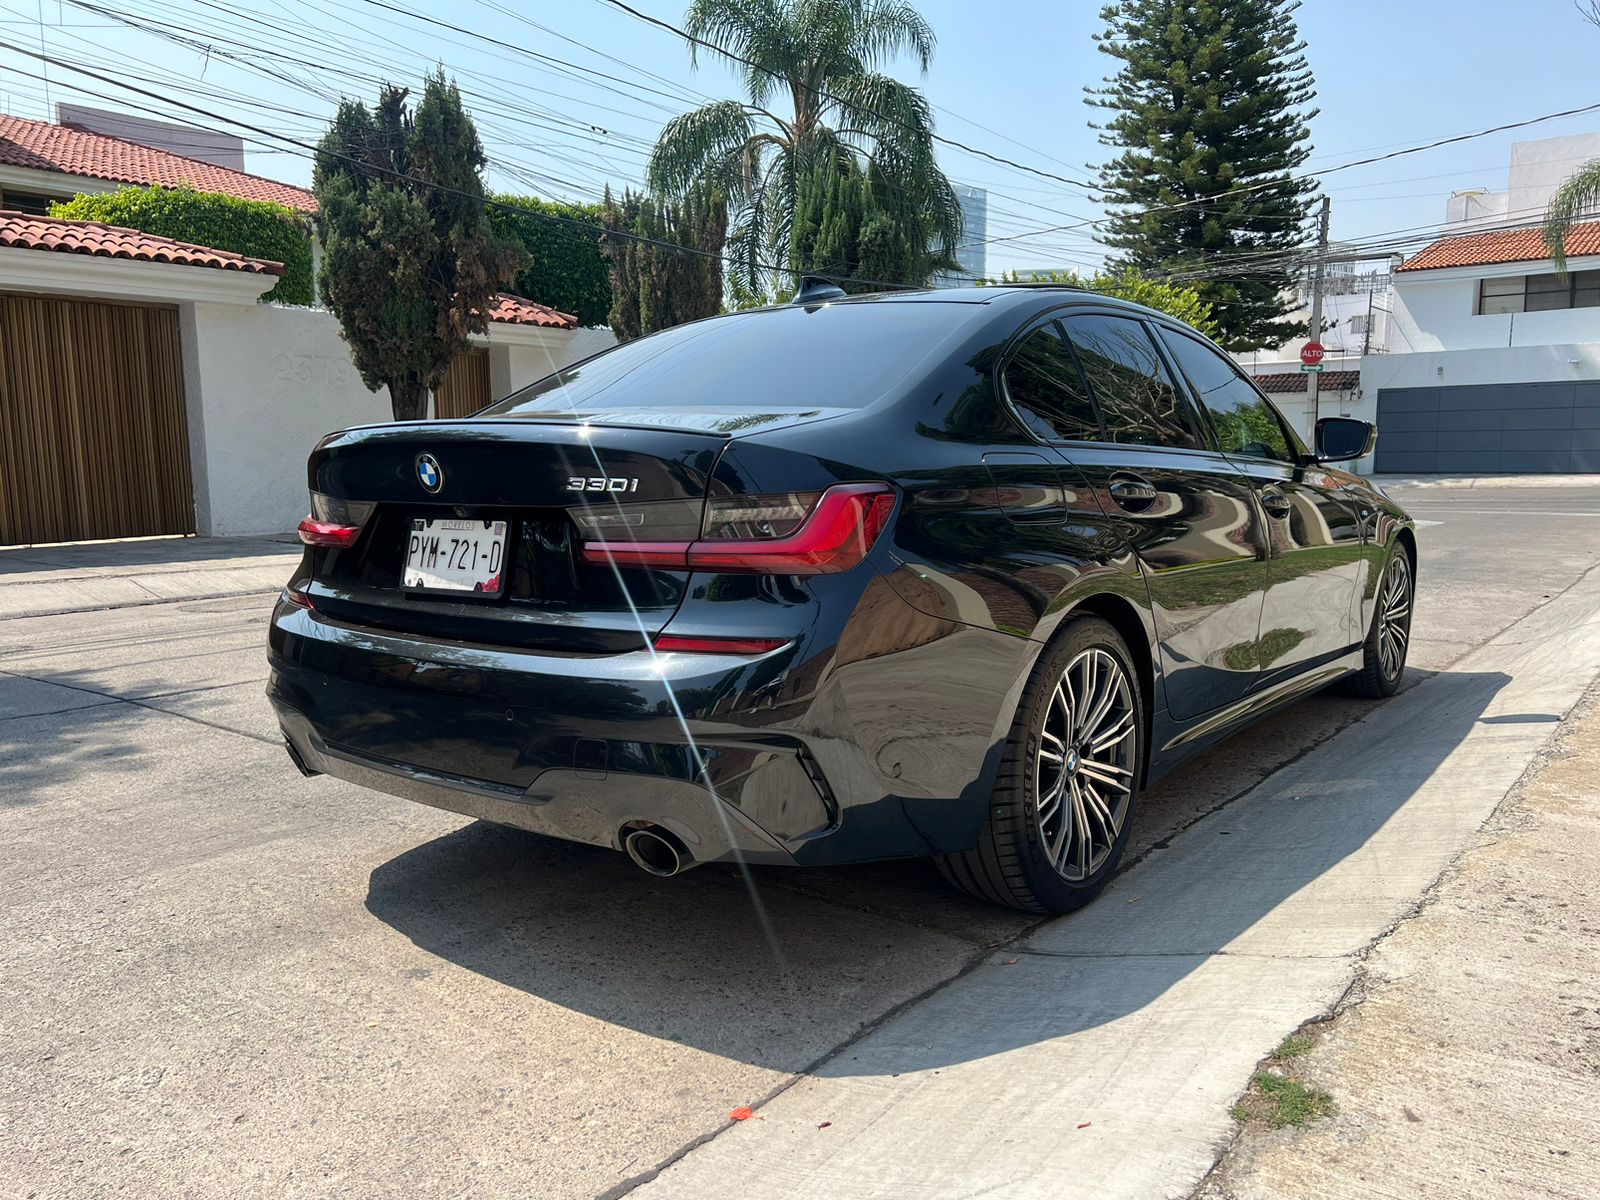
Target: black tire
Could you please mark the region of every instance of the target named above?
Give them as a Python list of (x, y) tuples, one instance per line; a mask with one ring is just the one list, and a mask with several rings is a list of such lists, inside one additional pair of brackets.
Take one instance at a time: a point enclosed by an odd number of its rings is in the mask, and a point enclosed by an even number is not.
[[(1113, 625), (1093, 616), (1072, 621), (1041, 656), (1024, 690), (999, 770), (986, 825), (976, 849), (938, 857), (939, 869), (951, 883), (980, 899), (1034, 913), (1066, 913), (1093, 901), (1114, 874), (1127, 840), (1138, 792), (1146, 730), (1139, 677), (1126, 644)], [(1086, 663), (1118, 677), (1105, 693), (1094, 693), (1083, 712), (1075, 712), (1077, 690), (1087, 690)], [(1110, 695), (1102, 719), (1074, 729), (1094, 716), (1097, 701)], [(1098, 730), (1099, 758), (1081, 753)], [(1075, 833), (1079, 823), (1090, 832), (1086, 839)], [(1118, 734), (1125, 718), (1130, 733)], [(1076, 680), (1063, 679), (1070, 666)]]
[[(1363, 644), (1363, 663), (1361, 668), (1346, 678), (1344, 685), (1348, 694), (1367, 699), (1383, 699), (1395, 694), (1403, 678), (1410, 634), (1415, 595), (1415, 566), (1404, 544), (1398, 540), (1391, 547), (1374, 594), (1374, 612), (1367, 636)], [(1399, 592), (1404, 608), (1395, 622), (1395, 592)], [(1389, 652), (1384, 652), (1387, 637)]]

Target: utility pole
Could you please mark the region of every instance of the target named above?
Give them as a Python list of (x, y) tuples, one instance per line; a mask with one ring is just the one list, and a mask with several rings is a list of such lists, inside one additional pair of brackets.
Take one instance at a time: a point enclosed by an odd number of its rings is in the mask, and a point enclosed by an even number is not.
[[(1324, 275), (1329, 243), (1330, 200), (1325, 194), (1321, 200), (1317, 257), (1314, 265), (1310, 329), (1311, 341), (1321, 343)], [(1313, 414), (1313, 430), (1320, 415), (1319, 403), (1320, 391), (1320, 371), (1311, 371), (1308, 386), (1308, 392)]]

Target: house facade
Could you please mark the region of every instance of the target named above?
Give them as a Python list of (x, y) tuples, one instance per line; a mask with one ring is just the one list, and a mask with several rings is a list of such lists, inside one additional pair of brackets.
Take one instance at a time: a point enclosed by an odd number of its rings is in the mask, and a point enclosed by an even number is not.
[[(323, 309), (259, 303), (283, 273), (279, 264), (93, 222), (43, 217), (51, 201), (128, 185), (181, 186), (283, 204), (299, 212), (314, 212), (316, 198), (307, 190), (88, 129), (0, 116), (0, 381), (0, 545), (170, 534), (276, 534), (293, 528), (305, 513), (305, 457), (317, 440), (334, 429), (391, 419), (387, 394), (368, 391), (357, 375), (335, 318)], [(488, 315), (488, 327), (456, 360), (433, 398), (435, 416), (460, 417), (615, 342), (609, 330), (577, 328), (577, 319), (522, 297), (501, 294)]]
[(1395, 273), (1390, 353), (1363, 361), (1362, 381), (1381, 431), (1374, 464), (1378, 471), (1408, 473), (1578, 473), (1600, 471), (1600, 221), (1575, 225), (1566, 241), (1567, 271), (1558, 273), (1537, 227), (1492, 230), (1441, 239), (1400, 266)]

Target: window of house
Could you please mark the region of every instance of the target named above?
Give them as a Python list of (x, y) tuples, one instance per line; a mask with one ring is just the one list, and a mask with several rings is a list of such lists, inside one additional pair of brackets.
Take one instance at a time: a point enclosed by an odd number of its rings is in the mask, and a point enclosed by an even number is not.
[(0, 196), (0, 208), (38, 216), (46, 215), (49, 207), (57, 198), (46, 195), (6, 190)]
[(1288, 463), (1296, 461), (1283, 423), (1269, 401), (1245, 378), (1233, 362), (1198, 340), (1163, 328), (1161, 336), (1182, 374), (1187, 378), (1204, 410), (1209, 413), (1222, 452)]
[(1052, 324), (1029, 333), (1013, 353), (1004, 370), (1005, 390), (1023, 420), (1036, 435), (1047, 440), (1101, 440), (1100, 424), (1070, 349)]
[(1600, 270), (1587, 270), (1563, 275), (1552, 273), (1481, 280), (1478, 311), (1483, 315), (1557, 310), (1600, 306)]
[(1196, 449), (1201, 445), (1188, 416), (1187, 404), (1166, 373), (1145, 325), (1137, 320), (1111, 316), (1087, 315), (1071, 317), (1064, 324), (1104, 423), (1107, 437), (1113, 442)]
[(1555, 274), (1527, 276), (1524, 311), (1546, 311), (1571, 307), (1570, 280)]
[(1500, 278), (1487, 278), (1480, 281), (1479, 314), (1484, 315), (1493, 315), (1524, 312), (1526, 281), (1525, 275)]

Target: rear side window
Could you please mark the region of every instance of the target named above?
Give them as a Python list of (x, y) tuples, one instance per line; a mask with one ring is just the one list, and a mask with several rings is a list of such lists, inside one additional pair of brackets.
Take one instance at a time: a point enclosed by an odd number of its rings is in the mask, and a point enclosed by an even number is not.
[(1006, 392), (1023, 420), (1037, 436), (1047, 440), (1100, 440), (1102, 436), (1099, 421), (1070, 350), (1052, 324), (1032, 331), (1017, 345), (1004, 370)]
[(1163, 340), (1209, 416), (1218, 438), (1219, 449), (1226, 453), (1291, 463), (1295, 461), (1282, 421), (1270, 404), (1227, 358), (1195, 338), (1169, 330), (1162, 330)]
[(1191, 424), (1184, 400), (1170, 380), (1143, 322), (1115, 316), (1085, 315), (1068, 318), (1065, 327), (1104, 421), (1107, 437), (1111, 442), (1189, 449), (1201, 448)]

